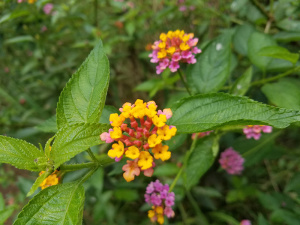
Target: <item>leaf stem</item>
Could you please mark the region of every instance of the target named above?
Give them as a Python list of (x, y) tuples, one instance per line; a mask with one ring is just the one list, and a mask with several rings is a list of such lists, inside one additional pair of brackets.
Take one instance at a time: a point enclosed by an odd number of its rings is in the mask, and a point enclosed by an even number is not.
[(178, 75), (179, 74), (182, 81), (186, 89), (190, 96), (192, 96), (192, 95), (187, 84), (184, 79), (183, 74), (180, 68), (178, 71)]
[(87, 163), (77, 164), (61, 165), (60, 168), (61, 171), (73, 171), (82, 169), (87, 168), (97, 167), (97, 168), (101, 165), (97, 162), (89, 162)]
[(296, 67), (292, 69), (280, 74), (276, 76), (260, 80), (256, 81), (251, 83), (251, 86), (260, 85), (265, 84), (265, 83), (279, 79), (289, 75), (295, 72), (296, 72), (300, 71), (300, 66)]
[(99, 168), (97, 167), (92, 168), (88, 173), (87, 173), (79, 180), (79, 184), (81, 184), (85, 182), (88, 178), (92, 176), (94, 172)]
[(188, 159), (190, 155), (193, 151), (195, 147), (197, 141), (197, 137), (196, 136), (192, 143), (190, 148), (186, 154), (184, 161), (184, 162), (181, 168), (178, 172), (170, 187), (169, 192), (171, 192), (175, 186), (182, 173), (186, 166), (188, 161)]
[(92, 161), (97, 162), (99, 161), (97, 159), (91, 150), (90, 148), (87, 150), (86, 151), (89, 155), (91, 157)]

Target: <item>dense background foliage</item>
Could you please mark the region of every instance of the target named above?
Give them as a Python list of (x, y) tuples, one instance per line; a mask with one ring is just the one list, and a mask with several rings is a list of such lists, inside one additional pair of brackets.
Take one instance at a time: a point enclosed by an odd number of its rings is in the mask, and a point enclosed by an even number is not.
[[(105, 105), (115, 106), (106, 108), (107, 115), (127, 101), (133, 102), (138, 98), (156, 101), (160, 108), (169, 107), (177, 100), (188, 95), (180, 81), (178, 74), (171, 74), (168, 70), (158, 77), (155, 73), (155, 65), (150, 63), (148, 56), (153, 42), (158, 39), (160, 33), (178, 29), (194, 33), (199, 39), (199, 44), (207, 58), (199, 56), (197, 64), (184, 68), (193, 93), (227, 92), (237, 95), (245, 95), (257, 101), (289, 109), (300, 110), (300, 64), (295, 53), (299, 53), (300, 42), (300, 5), (298, 0), (266, 0), (262, 1), (246, 0), (178, 1), (174, 0), (132, 1), (121, 0), (103, 1), (95, 0), (80, 1), (76, 0), (56, 1), (39, 0), (33, 4), (11, 0), (0, 1), (0, 134), (24, 139), (36, 145), (46, 142), (56, 130), (54, 114), (59, 95), (66, 83), (101, 37), (110, 65), (111, 78)], [(283, 130), (276, 129), (270, 134), (264, 134), (260, 140), (247, 140), (243, 134), (241, 127), (227, 128), (220, 140), (220, 152), (231, 146), (246, 158), (245, 169), (241, 176), (232, 176), (219, 169), (218, 159), (199, 181), (201, 173), (188, 192), (181, 178), (174, 190), (176, 194), (176, 217), (168, 222), (172, 224), (204, 224), (203, 217), (207, 218), (211, 224), (238, 224), (243, 219), (248, 219), (259, 225), (298, 225), (300, 220), (300, 159), (299, 122)], [(83, 218), (84, 224), (149, 224), (143, 196), (146, 184), (155, 178), (140, 177), (129, 184), (122, 177), (122, 165), (113, 164), (108, 167), (99, 169), (85, 184), (86, 198)], [(37, 175), (2, 163), (0, 169), (0, 207), (0, 224), (10, 216), (6, 223), (10, 225), (27, 201), (26, 195)], [(156, 167), (154, 177), (159, 177), (167, 183), (172, 182), (184, 160), (184, 155), (192, 142), (190, 134), (179, 134), (169, 143), (172, 151), (172, 159)], [(81, 176), (85, 171), (80, 171), (68, 174), (63, 181), (71, 181)], [(106, 153), (110, 145), (103, 145), (91, 149), (96, 153)], [(51, 14), (46, 14), (42, 9), (47, 2), (55, 5)], [(88, 156), (83, 153), (74, 157), (73, 162), (84, 162)], [(196, 167), (204, 173), (210, 166), (205, 169)], [(205, 144), (209, 146), (209, 139), (204, 139)]]

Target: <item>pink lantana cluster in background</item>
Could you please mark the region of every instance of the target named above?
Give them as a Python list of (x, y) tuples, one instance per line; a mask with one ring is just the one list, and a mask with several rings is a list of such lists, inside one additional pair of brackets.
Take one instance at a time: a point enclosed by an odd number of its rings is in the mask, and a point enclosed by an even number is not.
[(146, 194), (144, 195), (145, 199), (145, 202), (152, 206), (152, 209), (148, 211), (148, 216), (152, 222), (153, 222), (157, 221), (160, 225), (164, 223), (164, 215), (165, 215), (169, 218), (173, 217), (176, 215), (175, 214), (171, 207), (174, 205), (175, 197), (175, 196), (174, 192), (169, 192), (169, 185), (167, 184), (163, 185), (159, 180), (154, 181), (156, 182), (150, 182), (146, 189)]
[(44, 13), (47, 15), (48, 15), (52, 12), (53, 8), (53, 4), (49, 3), (47, 3), (43, 8)]
[(182, 30), (178, 30), (174, 31), (168, 31), (168, 34), (162, 33), (160, 36), (160, 41), (155, 41), (152, 46), (153, 52), (149, 55), (152, 63), (159, 63), (156, 67), (156, 73), (158, 74), (162, 73), (165, 69), (169, 68), (172, 72), (176, 72), (180, 67), (179, 63), (185, 63), (192, 64), (196, 63), (195, 54), (201, 53), (201, 50), (196, 47), (198, 42), (198, 38), (194, 38), (194, 34), (192, 33), (187, 34)]
[(254, 138), (255, 140), (259, 140), (261, 136), (261, 132), (266, 133), (270, 133), (272, 132), (272, 128), (271, 126), (263, 125), (247, 125), (243, 130), (244, 134), (245, 134), (247, 139)]
[(252, 225), (250, 220), (242, 220), (240, 223), (240, 225)]
[(223, 152), (222, 152), (220, 157), (219, 162), (222, 168), (227, 171), (227, 173), (231, 174), (232, 175), (239, 175), (243, 171), (244, 167), (243, 168), (244, 159), (242, 156), (231, 147), (229, 148), (228, 148)]
[(205, 132), (193, 133), (191, 137), (193, 141), (196, 137), (198, 138), (202, 138), (209, 135), (209, 134), (213, 132), (214, 131), (207, 131)]

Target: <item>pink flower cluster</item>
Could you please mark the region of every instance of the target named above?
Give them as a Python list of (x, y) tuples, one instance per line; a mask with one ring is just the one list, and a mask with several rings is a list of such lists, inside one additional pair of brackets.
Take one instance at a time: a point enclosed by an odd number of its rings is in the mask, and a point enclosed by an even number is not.
[(249, 220), (242, 220), (240, 223), (240, 225), (251, 225), (251, 221)]
[(254, 138), (256, 140), (260, 139), (261, 136), (261, 132), (266, 133), (270, 133), (272, 132), (272, 128), (271, 126), (261, 125), (247, 125), (243, 130), (244, 134), (245, 134), (247, 139)]
[(178, 30), (174, 31), (169, 31), (167, 34), (163, 33), (160, 36), (160, 41), (155, 41), (152, 47), (153, 51), (149, 56), (151, 58), (150, 62), (159, 64), (156, 67), (156, 73), (158, 74), (162, 73), (165, 69), (169, 68), (172, 72), (176, 72), (180, 68), (179, 63), (185, 63), (192, 64), (196, 63), (195, 54), (201, 53), (201, 50), (196, 47), (198, 42), (198, 38), (194, 38), (194, 33), (187, 34), (183, 31)]
[(222, 152), (220, 157), (219, 162), (222, 168), (227, 171), (227, 173), (231, 174), (232, 175), (236, 175), (241, 174), (244, 168), (243, 169), (244, 158), (237, 152), (231, 147), (229, 148), (228, 148), (223, 152)]
[(52, 12), (53, 8), (53, 4), (49, 3), (47, 3), (43, 8), (44, 13), (47, 15), (48, 15)]
[(159, 218), (164, 215), (165, 215), (169, 218), (174, 217), (175, 214), (171, 207), (174, 205), (175, 197), (175, 196), (174, 192), (169, 192), (169, 185), (167, 184), (163, 185), (159, 180), (154, 181), (156, 182), (150, 182), (146, 189), (146, 194), (144, 195), (145, 199), (145, 202), (152, 206), (152, 210), (149, 210), (148, 215), (152, 222), (157, 221), (160, 223), (162, 218)]

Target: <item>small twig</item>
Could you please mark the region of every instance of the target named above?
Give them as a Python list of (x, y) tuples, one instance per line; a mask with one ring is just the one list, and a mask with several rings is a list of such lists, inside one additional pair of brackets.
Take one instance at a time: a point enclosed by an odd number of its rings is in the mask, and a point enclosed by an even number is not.
[(186, 89), (190, 96), (192, 96), (192, 95), (186, 82), (185, 81), (181, 70), (179, 68), (178, 72), (183, 83)]
[(91, 150), (92, 149), (87, 149), (89, 150), (86, 150), (89, 155), (94, 162), (98, 162), (97, 158), (95, 156)]

